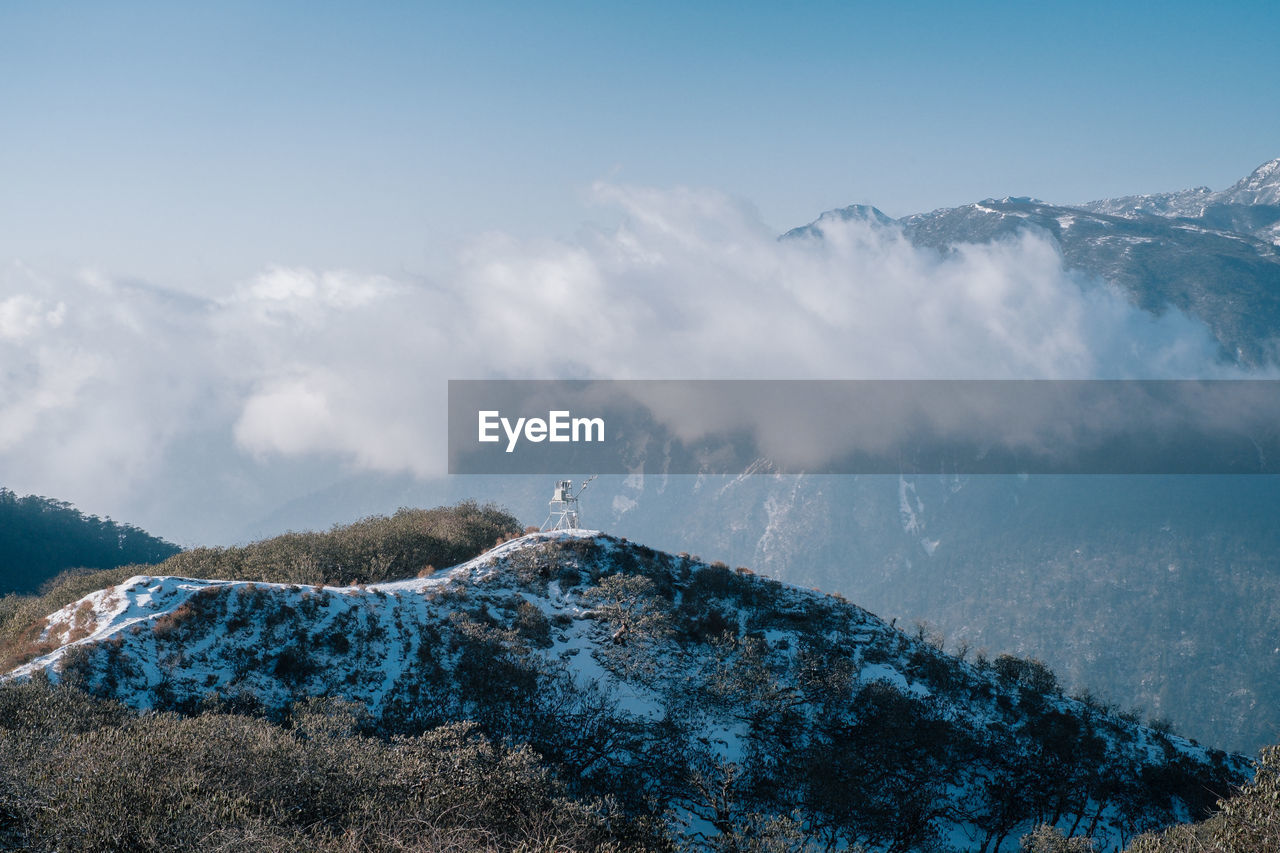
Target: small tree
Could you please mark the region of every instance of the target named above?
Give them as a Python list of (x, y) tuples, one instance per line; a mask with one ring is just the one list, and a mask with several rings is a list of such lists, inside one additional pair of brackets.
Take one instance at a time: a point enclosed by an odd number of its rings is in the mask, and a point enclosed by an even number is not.
[(1280, 850), (1280, 746), (1270, 746), (1261, 752), (1253, 780), (1246, 785), (1237, 796), (1221, 801), (1214, 831), (1214, 841), (1226, 850)]
[(591, 614), (616, 627), (612, 638), (616, 644), (642, 643), (661, 639), (671, 634), (671, 617), (666, 603), (657, 595), (654, 582), (647, 577), (640, 575), (614, 574), (601, 579), (598, 585), (586, 591), (582, 598), (597, 605)]

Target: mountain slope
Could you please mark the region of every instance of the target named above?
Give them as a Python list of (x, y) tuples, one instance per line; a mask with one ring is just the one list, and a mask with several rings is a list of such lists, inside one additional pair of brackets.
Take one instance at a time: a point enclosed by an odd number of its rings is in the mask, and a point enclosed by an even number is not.
[(459, 566), (421, 579), (339, 588), (138, 576), (80, 599), (46, 618), (35, 650), (56, 646), (10, 673), (19, 680), (40, 672), (140, 708), (198, 709), (213, 700), (275, 714), (308, 695), (342, 696), (366, 706), (386, 733), (415, 733), (445, 722), (476, 719), (488, 734), (534, 745), (580, 794), (614, 796), (627, 810), (662, 817), (690, 843), (709, 842), (738, 826), (793, 813), (815, 841), (890, 850), (1002, 849), (1041, 820), (1096, 837), (1111, 850), (1139, 831), (1194, 817), (1244, 775), (1243, 761), (1063, 697), (1044, 666), (1012, 657), (967, 664), (837, 598), (588, 532), (527, 535)]
[[(1048, 661), (1071, 691), (1090, 690), (1108, 701), (1174, 722), (1178, 730), (1205, 741), (1250, 752), (1275, 739), (1280, 695), (1280, 640), (1273, 603), (1280, 594), (1280, 536), (1273, 521), (1280, 508), (1280, 477), (961, 477), (921, 476), (707, 478), (635, 478), (628, 484), (599, 480), (590, 516), (627, 535), (744, 564), (789, 582), (840, 591), (879, 615), (910, 625), (925, 620), (947, 638), (948, 646), (1011, 652)], [(613, 488), (627, 501), (628, 511), (613, 517), (606, 511)]]
[[(925, 620), (955, 648), (965, 647), (1037, 657), (1055, 669), (1069, 692), (1088, 690), (1114, 704), (1173, 722), (1178, 731), (1209, 743), (1250, 753), (1275, 740), (1280, 693), (1280, 641), (1271, 602), (1280, 600), (1280, 533), (1273, 521), (1280, 508), (1280, 477), (1150, 477), (752, 476), (739, 478), (654, 475), (598, 478), (584, 499), (587, 522), (663, 549), (697, 552), (795, 584), (840, 592), (877, 614), (909, 626)], [(464, 477), (450, 485), (493, 489), (489, 496), (522, 510), (526, 523), (545, 519), (548, 482), (539, 477), (512, 477), (478, 484)], [(394, 504), (439, 500), (430, 483), (396, 495)], [(208, 576), (207, 570), (175, 566), (169, 573)], [(291, 525), (308, 516), (300, 508)], [(342, 493), (360, 491), (358, 481)]]

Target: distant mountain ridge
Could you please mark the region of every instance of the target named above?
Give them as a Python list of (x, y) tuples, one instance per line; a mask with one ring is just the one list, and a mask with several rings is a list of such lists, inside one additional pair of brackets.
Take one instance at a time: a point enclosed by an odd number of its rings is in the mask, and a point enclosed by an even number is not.
[(659, 816), (696, 849), (716, 849), (717, 836), (755, 821), (794, 820), (816, 844), (898, 851), (1000, 850), (1043, 821), (1116, 850), (1140, 831), (1194, 818), (1248, 773), (1245, 761), (1062, 695), (1051, 672), (1038, 663), (1006, 656), (968, 664), (840, 599), (587, 531), (524, 535), (459, 566), (418, 579), (341, 588), (137, 575), (71, 603), (42, 620), (33, 648), (38, 655), (8, 676), (26, 679), (39, 672), (138, 708), (198, 711), (212, 701), (230, 701), (269, 715), (311, 696), (336, 696), (361, 703), (386, 733), (416, 732), (464, 719), (477, 721), (491, 737), (532, 744), (584, 795), (612, 794), (624, 809)]
[(824, 223), (860, 219), (877, 226), (899, 227), (915, 245), (946, 251), (957, 244), (987, 242), (1031, 228), (1049, 237), (1060, 247), (1066, 267), (1117, 285), (1142, 309), (1157, 315), (1172, 307), (1204, 322), (1220, 344), (1223, 359), (1254, 369), (1275, 361), (1280, 330), (1280, 159), (1267, 162), (1231, 187), (1216, 193), (1205, 188), (1063, 205), (1026, 197), (1007, 197), (893, 219), (873, 207), (858, 205), (825, 213), (813, 222), (785, 233), (782, 239), (820, 238)]
[(1174, 192), (1129, 196), (1092, 201), (1074, 206), (1091, 212), (1128, 217), (1147, 215), (1194, 219), (1207, 217), (1210, 209), (1219, 206), (1280, 206), (1280, 157), (1261, 165), (1249, 175), (1225, 190), (1214, 192), (1205, 186)]

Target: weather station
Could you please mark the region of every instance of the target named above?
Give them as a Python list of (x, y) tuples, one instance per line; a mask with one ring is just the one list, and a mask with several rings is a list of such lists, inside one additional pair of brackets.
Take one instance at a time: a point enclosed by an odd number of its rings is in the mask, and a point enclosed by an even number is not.
[(568, 479), (557, 481), (552, 498), (549, 503), (549, 514), (540, 531), (580, 529), (579, 496), (598, 475), (593, 475), (582, 482), (576, 493), (573, 488), (573, 481)]

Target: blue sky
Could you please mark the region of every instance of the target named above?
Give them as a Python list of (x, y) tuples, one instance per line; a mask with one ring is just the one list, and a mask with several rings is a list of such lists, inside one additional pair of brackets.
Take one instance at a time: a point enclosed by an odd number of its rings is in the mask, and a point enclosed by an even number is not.
[(0, 7), (0, 259), (56, 269), (82, 267), (196, 290), (252, 275), (270, 263), (398, 274), (425, 271), (480, 232), (499, 231), (522, 237), (568, 238), (585, 222), (608, 217), (585, 202), (593, 181), (716, 189), (755, 206), (763, 222), (780, 231), (812, 219), (823, 209), (864, 201), (897, 215), (1014, 193), (1064, 201), (1206, 184), (1220, 189), (1280, 152), (1280, 7), (1273, 3), (471, 3), (6, 3)]

